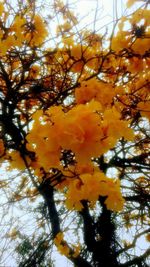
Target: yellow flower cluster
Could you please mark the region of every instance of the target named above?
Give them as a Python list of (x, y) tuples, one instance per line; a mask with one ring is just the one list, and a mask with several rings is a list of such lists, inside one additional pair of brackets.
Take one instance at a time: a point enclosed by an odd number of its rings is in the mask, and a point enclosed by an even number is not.
[(138, 0), (128, 0), (126, 6), (127, 4), (127, 8), (129, 8)]
[(91, 69), (96, 70), (98, 69), (100, 59), (99, 58), (99, 57), (101, 53), (100, 44), (98, 48), (94, 46), (96, 45), (95, 44), (91, 45), (84, 45), (80, 43), (75, 43), (72, 37), (64, 36), (62, 38), (63, 48), (59, 50), (56, 56), (59, 61), (66, 64), (68, 69), (73, 72), (82, 72), (85, 66)]
[(29, 79), (34, 79), (38, 78), (38, 76), (40, 73), (40, 66), (36, 64), (32, 66), (29, 72)]
[[(7, 159), (10, 165), (8, 169), (10, 170), (15, 169), (22, 170), (20, 171), (25, 170), (26, 166), (26, 165), (22, 157), (21, 156), (19, 151), (12, 150), (14, 151), (8, 151), (8, 153), (6, 155), (6, 161)], [(28, 164), (30, 164), (30, 160), (28, 156), (26, 159)]]
[[(146, 9), (138, 9), (129, 17), (122, 17), (118, 26), (119, 30), (116, 35), (113, 36), (111, 46), (114, 51), (118, 53), (121, 53), (122, 51), (127, 49), (136, 54), (138, 54), (142, 56), (147, 52), (149, 51), (150, 43), (150, 37), (149, 39), (150, 31), (150, 19), (149, 21), (150, 14), (150, 10)], [(135, 2), (138, 1), (130, 0), (129, 0), (127, 5), (130, 6)], [(123, 28), (127, 28), (124, 31)]]
[(12, 36), (16, 35), (15, 36), (14, 44), (20, 46), (23, 42), (24, 40), (25, 42), (25, 25), (27, 22), (25, 18), (20, 15), (17, 15), (14, 20), (10, 28), (10, 32), (14, 35)]
[[(16, 15), (13, 20), (12, 23), (8, 29), (7, 35), (3, 29), (4, 28), (0, 28), (0, 53), (3, 57), (4, 56), (8, 50), (16, 46), (19, 47), (25, 44), (25, 43), (29, 45), (30, 46), (41, 46), (47, 36), (48, 33), (44, 22), (40, 15), (35, 15), (31, 17), (31, 13), (28, 13), (28, 19), (24, 16), (21, 14)], [(0, 14), (4, 13), (4, 15), (1, 20), (4, 20), (4, 23), (7, 23), (7, 13), (4, 9), (4, 7), (2, 3), (0, 3)]]
[(60, 253), (61, 254), (66, 256), (69, 257), (70, 250), (64, 241), (64, 237), (62, 232), (59, 232), (55, 238), (54, 240), (54, 244), (55, 244), (57, 248)]
[(13, 240), (14, 240), (18, 237), (19, 231), (15, 228), (13, 228), (10, 232), (6, 234), (7, 238), (9, 238)]
[(108, 141), (109, 139), (116, 143), (116, 142), (120, 137), (124, 137), (126, 140), (131, 141), (135, 138), (134, 137), (133, 130), (130, 128), (128, 128), (128, 121), (121, 120), (120, 115), (120, 114), (114, 107), (110, 109), (106, 109), (104, 113), (103, 128), (105, 131), (105, 135), (109, 138), (103, 141)]
[(97, 171), (92, 174), (87, 173), (83, 174), (82, 174), (77, 178), (72, 181), (71, 182), (68, 188), (68, 190), (66, 194), (66, 204), (68, 209), (74, 209), (79, 211), (82, 210), (83, 206), (81, 201), (84, 200), (88, 200), (92, 205), (95, 204), (99, 197), (100, 196), (102, 196), (107, 197), (105, 201), (105, 203), (108, 209), (116, 212), (122, 210), (124, 202), (124, 200), (121, 194), (120, 189), (120, 184), (119, 180), (111, 179), (106, 176), (101, 172)]
[(147, 242), (150, 242), (150, 233), (148, 233), (145, 237)]
[(38, 48), (41, 44), (42, 46), (43, 41), (44, 41), (48, 34), (48, 32), (45, 26), (45, 24), (43, 20), (40, 15), (35, 15), (33, 21), (33, 26), (31, 26), (35, 29), (34, 30), (27, 34), (26, 37), (27, 38), (30, 40), (30, 45), (33, 46), (38, 46)]
[(118, 53), (125, 49), (129, 48), (129, 47), (131, 44), (131, 38), (128, 32), (126, 31), (127, 32), (123, 31), (119, 31), (116, 36), (113, 37), (112, 42), (112, 49), (116, 52)]
[(73, 249), (70, 249), (68, 246), (66, 241), (64, 241), (64, 236), (62, 232), (59, 232), (56, 236), (54, 240), (54, 244), (55, 244), (57, 248), (60, 253), (60, 254), (64, 255), (68, 257), (71, 256), (68, 254), (72, 254), (70, 255), (74, 257), (74, 258), (78, 256), (80, 252), (80, 247), (79, 245), (75, 246), (77, 245), (73, 245)]
[(144, 25), (149, 26), (150, 24), (149, 18), (150, 14), (150, 10), (146, 9), (139, 9), (135, 11), (132, 15), (130, 19), (129, 18), (130, 23), (135, 24), (136, 24), (142, 21), (143, 19), (144, 21)]
[(0, 139), (0, 156), (2, 156), (3, 155), (5, 150), (4, 143), (2, 139)]
[(86, 104), (80, 104), (75, 106), (67, 112), (64, 112), (60, 106), (50, 108), (44, 115), (42, 111), (37, 111), (33, 117), (34, 120), (33, 127), (27, 137), (28, 144), (27, 148), (32, 151), (35, 151), (40, 165), (47, 171), (52, 167), (56, 168), (60, 168), (61, 163), (60, 158), (62, 150), (71, 150), (75, 155), (75, 160), (81, 164), (88, 164), (93, 157), (97, 157), (106, 152), (115, 145), (118, 139), (123, 136), (128, 140), (133, 140), (133, 134), (132, 130), (128, 128), (128, 122), (121, 120), (120, 115), (115, 109), (109, 109), (104, 112), (103, 120), (101, 114), (99, 114), (101, 107), (100, 103), (96, 101), (92, 101)]
[(99, 81), (95, 78), (92, 79), (89, 79), (91, 80), (81, 82), (80, 87), (76, 89), (75, 94), (76, 101), (78, 104), (81, 103), (83, 104), (88, 102), (93, 99), (100, 102), (103, 108), (109, 107), (112, 102), (113, 98), (115, 94), (114, 89), (111, 83), (105, 83), (101, 81)]
[(0, 16), (2, 16), (4, 10), (4, 6), (2, 2), (0, 4)]
[[(34, 123), (33, 128), (29, 135), (27, 139), (29, 143), (28, 148), (35, 151), (39, 159), (40, 163), (45, 169), (49, 169), (51, 167), (59, 167), (59, 161), (61, 149), (65, 149), (72, 150), (75, 154), (78, 161), (85, 162), (89, 161), (91, 157), (95, 157), (99, 155), (100, 144), (99, 140), (103, 135), (102, 130), (99, 124), (100, 123), (100, 119), (98, 114), (96, 114), (95, 109), (98, 108), (98, 103), (91, 103), (88, 105), (79, 105), (65, 113), (61, 107), (53, 107), (48, 110), (46, 115), (44, 116), (41, 112), (37, 112), (34, 117)], [(41, 114), (43, 117), (43, 125), (41, 119)], [(44, 149), (41, 151), (41, 147)]]
[(142, 101), (144, 102), (139, 102), (138, 106), (137, 106), (141, 114), (141, 116), (148, 118), (150, 121), (150, 100), (146, 102)]

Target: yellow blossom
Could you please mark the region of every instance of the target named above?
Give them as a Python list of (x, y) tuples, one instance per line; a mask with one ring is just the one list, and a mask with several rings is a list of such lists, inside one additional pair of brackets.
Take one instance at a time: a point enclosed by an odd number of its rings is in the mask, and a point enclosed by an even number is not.
[(7, 232), (7, 237), (13, 239), (11, 240), (15, 240), (17, 238), (18, 234), (18, 230), (15, 228), (13, 228), (8, 234)]
[(99, 155), (100, 144), (99, 139), (100, 141), (100, 136), (104, 136), (103, 135), (100, 125), (100, 119), (99, 115), (94, 112), (95, 106), (95, 104), (97, 109), (97, 103), (95, 102), (88, 105), (79, 105), (75, 107), (66, 114), (66, 116), (64, 124), (63, 123), (64, 128), (62, 133), (62, 137), (61, 144), (64, 149), (71, 149), (75, 154), (79, 162), (85, 162), (85, 163), (89, 161), (91, 157), (95, 157)]
[(26, 20), (25, 18), (19, 15), (17, 15), (14, 20), (10, 28), (10, 31), (15, 33), (16, 37), (20, 37), (21, 33), (25, 30), (25, 26)]
[(73, 248), (74, 246), (74, 252), (72, 256), (75, 258), (79, 256), (81, 250), (81, 246), (79, 245), (75, 246), (74, 244)]
[(10, 169), (14, 169), (15, 168), (20, 170), (24, 170), (26, 166), (25, 165), (24, 161), (21, 156), (19, 152), (17, 151), (13, 151), (9, 152), (8, 156), (11, 158), (10, 163)]
[(150, 101), (144, 102), (145, 101), (138, 103), (138, 105), (137, 106), (141, 114), (141, 116), (148, 118), (150, 121)]
[(59, 232), (56, 236), (54, 240), (54, 244), (56, 245), (58, 250), (62, 255), (69, 256), (70, 250), (65, 241), (64, 240), (64, 236), (62, 232)]
[(68, 187), (68, 190), (66, 194), (66, 204), (68, 209), (74, 209), (79, 211), (82, 210), (83, 206), (82, 204), (82, 200), (88, 200), (92, 205), (95, 204), (99, 197), (99, 196), (103, 196), (107, 197), (105, 201), (105, 203), (108, 209), (118, 212), (118, 211), (122, 210), (124, 202), (124, 200), (121, 194), (120, 189), (120, 185), (119, 180), (110, 179), (101, 172), (97, 171), (92, 174), (87, 173), (83, 174), (80, 175), (78, 179), (73, 179), (75, 180), (71, 181)]
[(137, 0), (128, 0), (126, 6), (128, 7), (126, 8), (130, 8)]
[(149, 233), (145, 236), (146, 240), (146, 241), (150, 242), (150, 233)]
[(0, 156), (2, 156), (3, 155), (5, 150), (4, 143), (2, 139), (0, 139)]
[(77, 103), (83, 103), (83, 104), (92, 100), (92, 99), (97, 101), (101, 103), (102, 107), (106, 107), (110, 105), (112, 101), (115, 94), (112, 84), (99, 81), (95, 78), (91, 79), (90, 80), (81, 82), (80, 87), (77, 88), (75, 92), (75, 96)]
[(33, 65), (30, 70), (29, 73), (29, 78), (34, 79), (36, 79), (38, 76), (40, 72), (40, 66), (38, 65)]
[(134, 133), (132, 129), (130, 128), (128, 128), (128, 122), (120, 119), (120, 113), (114, 108), (110, 109), (107, 109), (104, 113), (104, 121), (103, 125), (105, 133), (105, 135), (111, 138), (115, 138), (116, 140), (116, 142), (118, 138), (123, 137), (127, 140), (132, 141), (134, 138)]
[(40, 15), (35, 15), (33, 19), (33, 24), (34, 28), (31, 32), (26, 34), (26, 38), (28, 39), (30, 45), (33, 46), (38, 46), (42, 45), (42, 44), (45, 40), (46, 36), (47, 38), (48, 32), (47, 30), (44, 22)]
[(137, 54), (140, 54), (141, 56), (145, 54), (145, 53), (149, 51), (150, 43), (150, 39), (149, 37), (145, 38), (147, 37), (143, 38), (139, 38), (133, 43), (132, 47), (133, 51)]
[(105, 203), (107, 207), (108, 210), (113, 210), (111, 211), (117, 212), (121, 211), (123, 209), (124, 203), (125, 202), (120, 192), (118, 191), (116, 192), (115, 192), (112, 194), (110, 193), (105, 201)]
[(4, 5), (1, 1), (0, 4), (0, 15), (1, 17), (4, 11)]
[(116, 36), (113, 36), (111, 46), (112, 46), (112, 50), (116, 51), (118, 53), (125, 49), (126, 49), (130, 46), (131, 42), (131, 39), (128, 32), (126, 31), (122, 31), (118, 32)]

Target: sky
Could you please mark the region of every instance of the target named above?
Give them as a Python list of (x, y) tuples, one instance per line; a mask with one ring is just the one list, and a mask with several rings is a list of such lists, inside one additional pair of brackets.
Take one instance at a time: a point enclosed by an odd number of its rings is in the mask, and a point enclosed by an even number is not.
[[(108, 27), (112, 25), (114, 19), (119, 18), (125, 11), (125, 3), (128, 1), (126, 0), (77, 0), (79, 1), (73, 0), (66, 0), (73, 8), (75, 14), (79, 14), (80, 18), (81, 16), (82, 18), (81, 22), (83, 26), (90, 25), (91, 25), (94, 20), (95, 12), (96, 8), (99, 10), (97, 14), (97, 21), (95, 27), (98, 29), (105, 29), (102, 27), (108, 25)], [(55, 266), (57, 267), (61, 266), (62, 267), (71, 267), (73, 266), (65, 257), (61, 256), (56, 252), (53, 255), (55, 259)], [(17, 266), (14, 264), (13, 266), (12, 264), (9, 266), (13, 267)], [(145, 241), (140, 241), (143, 243), (142, 246), (144, 246), (144, 242)], [(74, 3), (76, 3), (75, 7)]]

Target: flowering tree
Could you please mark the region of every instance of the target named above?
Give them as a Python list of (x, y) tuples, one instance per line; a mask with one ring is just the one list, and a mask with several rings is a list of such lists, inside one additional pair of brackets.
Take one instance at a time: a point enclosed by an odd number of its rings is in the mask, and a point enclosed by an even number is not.
[[(27, 205), (27, 209), (38, 215), (35, 220), (34, 231), (23, 230), (15, 225), (17, 219), (11, 221), (10, 231), (6, 230), (4, 237), (15, 242), (16, 250), (20, 256), (18, 266), (51, 266), (50, 251), (56, 246), (60, 254), (64, 255), (74, 266), (83, 267), (98, 266), (107, 267), (148, 266), (148, 258), (150, 251), (147, 245), (150, 240), (150, 223), (149, 212), (150, 205), (149, 174), (150, 170), (149, 161), (150, 75), (150, 1), (127, 0), (127, 14), (114, 20), (111, 32), (100, 33), (95, 26), (94, 31), (80, 26), (80, 21), (74, 14), (69, 5), (57, 0), (50, 4), (46, 1), (42, 4), (38, 1), (23, 1), (17, 0), (14, 7), (14, 2), (5, 0), (0, 5), (0, 106), (1, 110), (0, 119), (1, 126), (0, 131), (1, 180), (0, 185), (2, 197), (1, 209), (6, 212), (6, 208), (21, 204), (21, 210)], [(145, 244), (143, 250), (136, 248), (144, 236)], [(98, 20), (97, 16), (98, 8), (95, 12), (94, 23)], [(8, 211), (8, 221), (12, 215)]]

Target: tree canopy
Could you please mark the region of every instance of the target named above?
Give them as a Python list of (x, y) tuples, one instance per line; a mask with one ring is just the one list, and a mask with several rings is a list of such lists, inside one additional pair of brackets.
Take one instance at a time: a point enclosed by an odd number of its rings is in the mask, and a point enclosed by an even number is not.
[(149, 123), (150, 115), (150, 0), (126, 0), (126, 8), (122, 16), (116, 15), (110, 25), (99, 25), (99, 18), (101, 9), (98, 5), (94, 11), (92, 24), (83, 26), (82, 21), (84, 17), (76, 15), (75, 6), (77, 2), (56, 0), (52, 1), (28, 0), (0, 1), (0, 178), (1, 202), (0, 206), (1, 216), (1, 260), (0, 265), (7, 266), (10, 253), (20, 267), (36, 267), (55, 266), (55, 249), (70, 261), (70, 266), (85, 267), (134, 267), (149, 266), (150, 218), (150, 164), (149, 139), (150, 127)]

